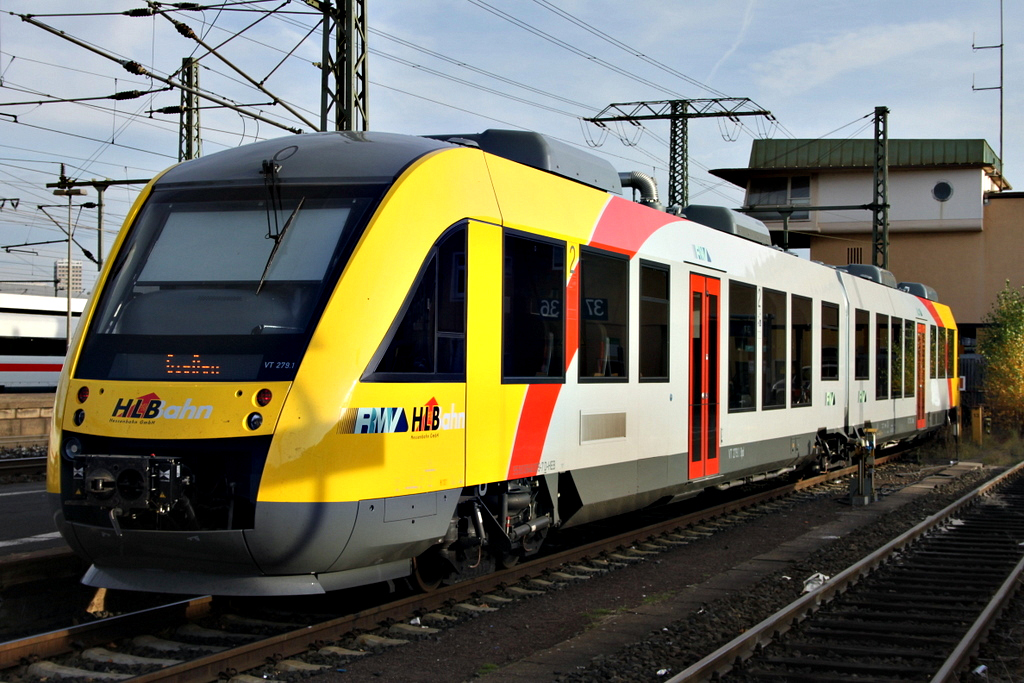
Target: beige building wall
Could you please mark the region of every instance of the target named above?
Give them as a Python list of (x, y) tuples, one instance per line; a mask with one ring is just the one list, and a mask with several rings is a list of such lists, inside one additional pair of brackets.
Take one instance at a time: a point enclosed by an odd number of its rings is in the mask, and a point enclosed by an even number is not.
[[(937, 292), (941, 302), (950, 306), (960, 324), (980, 324), (990, 309), (998, 293), (1008, 280), (1016, 289), (1024, 285), (1024, 195), (1011, 194), (992, 195), (984, 207), (984, 228), (979, 232), (890, 232), (889, 267), (898, 281), (921, 282), (932, 286)], [(847, 265), (851, 248), (860, 248), (863, 263), (871, 263), (871, 234), (848, 234), (826, 236), (811, 235), (811, 258), (831, 265)]]

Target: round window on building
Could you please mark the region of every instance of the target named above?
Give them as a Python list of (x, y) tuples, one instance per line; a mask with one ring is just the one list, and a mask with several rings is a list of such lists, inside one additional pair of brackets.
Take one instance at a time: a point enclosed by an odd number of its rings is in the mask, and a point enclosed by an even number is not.
[(933, 196), (937, 201), (942, 202), (948, 201), (953, 196), (953, 187), (948, 181), (939, 181), (934, 185), (932, 192)]

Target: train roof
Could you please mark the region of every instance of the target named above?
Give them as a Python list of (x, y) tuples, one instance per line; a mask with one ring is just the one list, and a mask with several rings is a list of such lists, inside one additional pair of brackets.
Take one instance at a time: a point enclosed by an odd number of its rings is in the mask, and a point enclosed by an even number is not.
[(279, 165), (279, 176), (283, 182), (327, 182), (350, 181), (390, 183), (411, 163), (428, 152), (451, 147), (442, 141), (422, 137), (388, 133), (339, 131), (298, 135), (248, 144), (182, 163), (169, 169), (158, 181), (158, 186), (194, 186), (212, 183), (244, 185), (264, 183), (263, 162), (269, 160)]
[(606, 160), (541, 134), (525, 131), (487, 130), (481, 133), (421, 136), (374, 132), (341, 131), (300, 135), (257, 142), (185, 162), (169, 169), (158, 181), (159, 187), (202, 186), (210, 183), (243, 185), (263, 183), (263, 162), (272, 161), (279, 166), (279, 177), (284, 182), (336, 182), (340, 181), (391, 182), (412, 162), (425, 154), (456, 145), (476, 147), (486, 152), (593, 187), (618, 194), (622, 191), (618, 171)]

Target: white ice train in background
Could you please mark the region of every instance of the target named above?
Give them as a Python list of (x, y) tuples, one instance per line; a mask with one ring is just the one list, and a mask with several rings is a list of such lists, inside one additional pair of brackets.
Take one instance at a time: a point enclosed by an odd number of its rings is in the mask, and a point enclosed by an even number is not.
[[(55, 391), (65, 357), (67, 344), (66, 337), (68, 298), (60, 297), (0, 293), (0, 392)], [(87, 300), (80, 298), (71, 298), (72, 331), (76, 325)]]

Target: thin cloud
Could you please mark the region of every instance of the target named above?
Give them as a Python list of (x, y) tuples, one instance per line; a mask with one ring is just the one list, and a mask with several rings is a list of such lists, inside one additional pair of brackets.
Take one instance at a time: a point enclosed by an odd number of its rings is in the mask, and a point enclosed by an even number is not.
[(753, 65), (754, 71), (759, 74), (759, 85), (765, 91), (781, 95), (792, 95), (831, 83), (843, 75), (872, 68), (952, 43), (962, 43), (964, 39), (963, 30), (949, 23), (925, 22), (899, 26), (874, 26), (843, 34), (823, 42), (808, 42), (777, 50)]
[(709, 73), (705, 82), (709, 84), (713, 83), (715, 77), (719, 68), (725, 63), (727, 59), (733, 55), (744, 41), (753, 18), (756, 0), (750, 0), (744, 15), (744, 19), (736, 38), (731, 46), (715, 64)]

